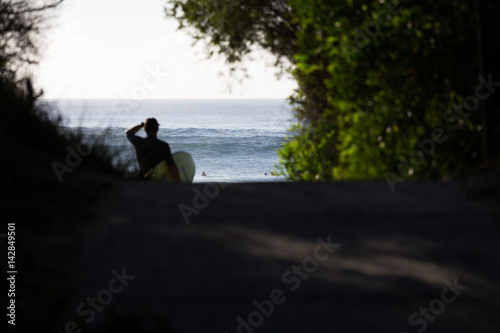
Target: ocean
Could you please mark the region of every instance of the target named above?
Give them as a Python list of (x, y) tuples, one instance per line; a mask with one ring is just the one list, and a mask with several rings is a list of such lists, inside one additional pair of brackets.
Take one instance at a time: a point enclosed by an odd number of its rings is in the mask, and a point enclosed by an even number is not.
[[(104, 139), (105, 144), (118, 149), (122, 158), (135, 159), (135, 150), (124, 134), (125, 130), (144, 121), (152, 116), (157, 119), (160, 125), (158, 138), (169, 143), (172, 152), (185, 151), (192, 155), (196, 164), (196, 173), (194, 182), (245, 182), (284, 181), (286, 177), (270, 175), (279, 161), (277, 151), (282, 145), (293, 122), (292, 107), (284, 99), (264, 99), (164, 100), (63, 99), (46, 101), (56, 106), (63, 118), (63, 126), (74, 129), (80, 128), (89, 139), (100, 136), (109, 127), (109, 132)], [(137, 134), (146, 137), (142, 131)], [(204, 171), (207, 176), (201, 176)]]

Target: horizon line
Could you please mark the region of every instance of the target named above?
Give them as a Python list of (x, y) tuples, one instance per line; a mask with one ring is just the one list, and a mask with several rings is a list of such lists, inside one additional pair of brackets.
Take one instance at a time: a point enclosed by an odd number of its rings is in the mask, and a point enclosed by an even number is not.
[(143, 98), (139, 99), (129, 98), (120, 98), (106, 97), (108, 98), (98, 97), (79, 98), (73, 97), (40, 97), (39, 100), (131, 100), (136, 101), (159, 100), (267, 100), (285, 100), (290, 97), (255, 97), (239, 98), (235, 98), (231, 97), (231, 98), (218, 97), (210, 98), (211, 97), (203, 98)]

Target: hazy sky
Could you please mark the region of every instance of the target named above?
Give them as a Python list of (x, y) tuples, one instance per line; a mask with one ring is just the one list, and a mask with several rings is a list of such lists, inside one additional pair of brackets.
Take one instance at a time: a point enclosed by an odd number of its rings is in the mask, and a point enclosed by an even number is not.
[[(193, 39), (183, 32), (176, 30), (177, 24), (175, 20), (165, 18), (164, 9), (165, 0), (66, 0), (62, 5), (50, 31), (48, 31), (42, 61), (35, 71), (36, 85), (44, 89), (44, 98), (285, 98), (293, 92), (295, 84), (291, 78), (276, 79), (271, 57), (252, 61), (246, 64), (250, 78), (245, 80), (240, 84), (237, 77), (231, 78), (227, 67), (222, 59), (206, 59), (203, 43), (192, 47)], [(233, 88), (230, 93), (228, 87)]]

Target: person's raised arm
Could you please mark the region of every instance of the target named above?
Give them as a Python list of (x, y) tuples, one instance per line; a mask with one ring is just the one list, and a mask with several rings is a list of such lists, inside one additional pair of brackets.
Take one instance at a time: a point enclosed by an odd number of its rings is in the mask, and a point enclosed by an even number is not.
[(135, 134), (144, 127), (144, 123), (142, 123), (140, 124), (130, 128), (127, 130), (125, 132), (126, 135), (133, 134)]

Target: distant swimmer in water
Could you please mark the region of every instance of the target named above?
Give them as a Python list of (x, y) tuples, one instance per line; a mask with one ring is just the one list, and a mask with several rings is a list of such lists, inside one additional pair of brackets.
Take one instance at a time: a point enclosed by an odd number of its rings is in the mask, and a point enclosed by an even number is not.
[(202, 176), (206, 176), (208, 175), (204, 172), (202, 172)]

